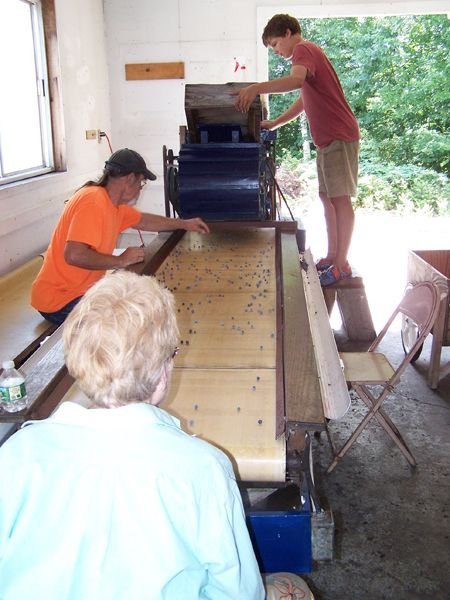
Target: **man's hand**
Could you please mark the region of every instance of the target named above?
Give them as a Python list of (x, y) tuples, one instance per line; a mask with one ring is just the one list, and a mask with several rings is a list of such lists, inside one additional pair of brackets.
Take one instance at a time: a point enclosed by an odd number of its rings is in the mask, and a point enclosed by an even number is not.
[(128, 247), (124, 252), (117, 257), (118, 262), (120, 263), (120, 268), (124, 268), (131, 265), (143, 262), (145, 256), (144, 253), (144, 249), (139, 247)]
[(241, 112), (248, 112), (253, 102), (258, 94), (255, 84), (243, 88), (239, 91), (237, 101), (236, 99), (235, 105), (236, 109)]
[(183, 220), (183, 227), (186, 231), (190, 231), (197, 232), (205, 234), (210, 232), (208, 225), (200, 218), (193, 218), (191, 219)]

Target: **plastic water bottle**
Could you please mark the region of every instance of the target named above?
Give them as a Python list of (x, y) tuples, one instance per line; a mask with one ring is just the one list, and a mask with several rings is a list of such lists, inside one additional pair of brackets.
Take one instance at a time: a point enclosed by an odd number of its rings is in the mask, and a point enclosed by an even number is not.
[(25, 408), (27, 404), (27, 396), (24, 377), (15, 367), (14, 361), (9, 360), (2, 363), (3, 372), (0, 375), (0, 405), (6, 412), (16, 412)]

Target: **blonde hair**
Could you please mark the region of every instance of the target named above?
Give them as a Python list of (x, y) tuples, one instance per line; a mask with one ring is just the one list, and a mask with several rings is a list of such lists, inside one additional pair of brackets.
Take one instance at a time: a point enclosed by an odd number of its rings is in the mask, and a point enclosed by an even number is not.
[(70, 374), (76, 379), (79, 386), (97, 407), (115, 407), (134, 402), (145, 402), (150, 400), (162, 375), (165, 364), (171, 357), (177, 344), (179, 334), (175, 315), (173, 294), (159, 284), (154, 277), (140, 276), (124, 270), (107, 275), (90, 288), (65, 321), (63, 335), (66, 365)]

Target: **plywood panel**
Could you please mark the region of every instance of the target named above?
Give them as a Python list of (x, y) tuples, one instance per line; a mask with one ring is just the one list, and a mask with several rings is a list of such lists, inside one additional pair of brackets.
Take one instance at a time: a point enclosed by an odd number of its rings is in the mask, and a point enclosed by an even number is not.
[(413, 284), (423, 281), (431, 281), (437, 286), (441, 294), (440, 306), (438, 319), (432, 331), (435, 332), (439, 323), (442, 334), (442, 344), (446, 345), (450, 344), (450, 320), (449, 316), (450, 310), (449, 306), (450, 294), (450, 250), (444, 250), (440, 251), (436, 250), (422, 251), (410, 251), (408, 257), (408, 282)]
[(178, 325), (180, 329), (180, 353), (177, 359), (178, 364), (199, 367), (255, 368), (259, 366), (266, 368), (275, 368), (276, 332), (274, 299), (268, 295), (263, 298), (253, 299), (250, 293), (209, 294), (176, 292)]
[(323, 414), (317, 366), (309, 322), (306, 299), (303, 287), (298, 250), (293, 236), (282, 235), (282, 269), (283, 281), (285, 333), (284, 342), (284, 360), (286, 395), (286, 417), (288, 421), (317, 424), (323, 424)]
[(42, 257), (36, 257), (11, 273), (0, 278), (0, 355), (5, 359), (12, 359), (49, 327), (49, 323), (30, 305), (31, 291), (31, 286), (42, 265)]
[(227, 292), (252, 291), (259, 294), (266, 290), (275, 292), (274, 230), (269, 228), (250, 228), (243, 230), (214, 232), (208, 235), (194, 234), (186, 234), (167, 258), (158, 273), (158, 278), (174, 291)]
[(314, 350), (321, 392), (321, 403), (325, 417), (329, 419), (339, 419), (347, 412), (351, 404), (349, 393), (338, 354), (335, 339), (329, 321), (323, 293), (326, 290), (321, 287), (316, 267), (310, 249), (304, 252), (302, 259), (302, 276), (308, 311)]
[(168, 62), (166, 63), (150, 63), (130, 64), (126, 64), (125, 67), (126, 80), (137, 80), (182, 79), (184, 78), (184, 62)]
[(447, 250), (415, 250), (414, 252), (435, 269), (445, 277), (450, 280), (450, 250), (446, 249)]
[(217, 445), (229, 455), (239, 476), (244, 480), (281, 481), (285, 479), (285, 436), (276, 439), (276, 356), (277, 334), (276, 309), (275, 230), (250, 227), (244, 230), (214, 232), (207, 236), (187, 233), (172, 251), (156, 274), (157, 278), (174, 292), (176, 301), (181, 351), (176, 358), (170, 397), (166, 408), (180, 418), (185, 429)]
[(438, 287), (440, 294), (440, 303), (438, 315), (432, 330), (433, 337), (428, 376), (428, 381), (432, 389), (436, 389), (441, 378), (449, 372), (450, 363), (441, 365), (441, 358), (442, 346), (450, 345), (450, 250), (427, 250), (414, 251), (410, 250), (408, 257), (408, 282), (413, 284), (423, 281), (431, 281)]
[(192, 143), (200, 143), (198, 128), (203, 125), (213, 124), (218, 125), (231, 124), (240, 126), (244, 142), (260, 142), (260, 122), (267, 117), (267, 109), (265, 105), (265, 100), (258, 95), (252, 103), (247, 113), (241, 113), (235, 109), (236, 93), (250, 83), (242, 83), (232, 82), (224, 84), (187, 84), (185, 90), (185, 110), (190, 138)]
[(195, 367), (275, 368), (276, 338), (276, 303), (274, 230), (268, 229), (249, 229), (241, 232), (218, 232), (205, 236), (194, 234), (184, 236), (156, 274), (157, 278), (174, 293), (177, 305), (177, 314), (180, 331), (180, 346), (182, 351), (177, 359), (180, 365)]
[(176, 367), (173, 373), (170, 393), (164, 408), (180, 419), (184, 430), (214, 444), (226, 452), (232, 461), (236, 471), (243, 480), (274, 481), (282, 481), (285, 477), (285, 446), (284, 437), (275, 440), (275, 371), (264, 369), (192, 369)]

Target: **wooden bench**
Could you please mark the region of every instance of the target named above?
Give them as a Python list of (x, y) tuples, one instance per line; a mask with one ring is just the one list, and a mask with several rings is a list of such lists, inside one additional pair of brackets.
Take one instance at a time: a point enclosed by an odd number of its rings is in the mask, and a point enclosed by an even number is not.
[(346, 279), (342, 279), (335, 284), (324, 288), (322, 287), (328, 314), (332, 312), (335, 302), (337, 302), (341, 317), (343, 327), (349, 340), (361, 342), (371, 342), (376, 338), (376, 334), (373, 323), (369, 307), (362, 276), (356, 275)]
[(39, 344), (39, 340), (55, 330), (30, 304), (31, 286), (41, 267), (43, 260), (42, 256), (37, 256), (26, 263), (0, 278), (0, 360), (15, 359), (18, 366), (26, 359), (23, 354), (29, 346), (35, 343)]

